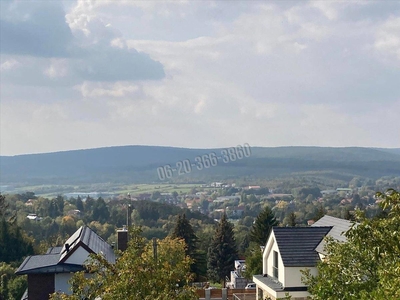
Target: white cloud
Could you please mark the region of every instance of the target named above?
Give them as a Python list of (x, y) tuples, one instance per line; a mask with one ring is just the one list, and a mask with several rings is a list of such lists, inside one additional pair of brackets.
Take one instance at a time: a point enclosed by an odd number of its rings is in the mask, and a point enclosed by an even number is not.
[[(246, 143), (263, 146), (296, 145), (400, 147), (399, 140), (393, 139), (400, 130), (396, 112), (400, 109), (399, 70), (388, 64), (389, 58), (398, 57), (398, 21), (400, 16), (390, 11), (377, 17), (373, 5), (312, 2), (211, 2), (152, 2), (79, 1), (68, 10), (66, 19), (76, 42), (87, 52), (70, 58), (46, 58), (6, 57), (1, 66), (6, 76), (2, 83), (1, 98), (1, 153), (7, 154), (131, 144), (164, 145), (188, 147), (222, 147)], [(139, 67), (129, 58), (136, 55), (142, 58), (148, 54), (147, 58), (163, 67), (166, 76), (149, 82), (133, 75)], [(22, 142), (12, 143), (16, 136), (28, 143), (30, 149)], [(24, 90), (17, 85), (25, 83)]]
[(5, 71), (9, 70), (14, 69), (20, 66), (20, 63), (15, 59), (8, 59), (1, 63), (0, 67), (0, 71)]
[(376, 39), (374, 45), (377, 50), (382, 53), (386, 55), (392, 56), (400, 60), (400, 17), (390, 17), (385, 23), (381, 25), (377, 31), (376, 35)]
[(48, 68), (44, 70), (44, 74), (50, 78), (53, 79), (63, 77), (67, 75), (68, 71), (68, 63), (66, 59), (51, 59), (50, 64)]

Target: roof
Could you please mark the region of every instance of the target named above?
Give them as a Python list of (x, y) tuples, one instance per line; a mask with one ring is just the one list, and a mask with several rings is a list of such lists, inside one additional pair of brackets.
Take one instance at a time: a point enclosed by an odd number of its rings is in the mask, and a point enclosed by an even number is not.
[[(337, 241), (344, 242), (347, 240), (344, 234), (346, 232), (349, 230), (353, 223), (351, 221), (334, 217), (326, 215), (320, 219), (313, 224), (312, 227), (329, 226), (333, 226), (332, 230), (328, 233), (328, 236), (330, 236), (337, 240)], [(320, 253), (325, 254), (324, 249), (325, 245), (325, 241), (323, 239), (318, 246), (317, 245), (316, 251)]]
[(318, 227), (273, 227), (273, 231), (283, 263), (285, 267), (308, 267), (315, 266), (319, 259), (318, 252), (314, 250), (333, 227), (330, 226)]
[[(86, 226), (81, 226), (65, 243), (61, 251), (60, 262), (64, 262), (71, 254), (74, 250), (80, 246), (83, 246), (88, 252), (93, 253), (102, 254), (109, 261), (113, 263), (115, 262), (115, 256), (113, 248), (98, 235), (92, 230)], [(67, 251), (67, 244), (69, 247), (69, 251)]]
[(113, 248), (92, 230), (88, 227), (82, 226), (70, 237), (62, 247), (50, 247), (44, 255), (38, 255), (28, 256), (19, 267), (16, 272), (17, 275), (27, 274), (48, 273), (53, 273), (74, 272), (82, 270), (84, 261), (80, 264), (71, 264), (65, 263), (78, 247), (83, 247), (87, 252), (91, 253), (102, 254), (111, 263), (115, 263), (115, 256)]
[(75, 272), (79, 271), (84, 270), (83, 265), (76, 265), (72, 264), (58, 263), (59, 258), (59, 254), (46, 254), (44, 255), (40, 255), (28, 256), (24, 261), (19, 267), (16, 272), (17, 275), (31, 274), (52, 273), (64, 273)]

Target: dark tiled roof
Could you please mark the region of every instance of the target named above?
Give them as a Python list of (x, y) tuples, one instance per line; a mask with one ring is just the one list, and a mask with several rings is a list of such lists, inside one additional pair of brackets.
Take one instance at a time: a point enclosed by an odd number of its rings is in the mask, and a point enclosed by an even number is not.
[[(312, 225), (312, 227), (329, 226), (333, 226), (332, 230), (328, 233), (328, 235), (341, 242), (345, 242), (346, 240), (346, 236), (345, 238), (344, 233), (348, 231), (352, 225), (352, 222), (348, 220), (338, 218), (326, 215), (320, 219)], [(324, 253), (324, 249), (325, 243), (323, 239), (316, 248), (316, 251), (320, 253)]]
[(57, 264), (59, 259), (59, 255), (57, 254), (46, 254), (44, 255), (40, 255), (28, 256), (24, 261), (19, 267), (16, 272), (17, 274), (21, 272), (33, 269), (44, 268), (51, 266), (53, 266)]
[[(62, 248), (60, 258), (60, 263), (64, 259), (68, 252), (73, 252), (79, 245), (83, 244), (87, 246), (92, 253), (103, 254), (106, 259), (110, 262), (115, 263), (115, 256), (113, 248), (99, 236), (93, 231), (88, 227), (82, 226), (67, 240)], [(67, 243), (69, 246), (69, 251), (66, 251), (66, 247)]]
[(61, 252), (62, 248), (63, 247), (51, 247), (47, 250), (46, 254), (59, 254)]
[(285, 267), (308, 267), (315, 266), (319, 260), (319, 256), (315, 249), (326, 235), (331, 229), (331, 225), (326, 227), (272, 227), (282, 260)]
[(272, 289), (273, 290), (277, 292), (281, 292), (284, 291), (282, 284), (275, 279), (272, 278), (268, 276), (258, 275), (254, 275), (253, 277), (255, 278)]

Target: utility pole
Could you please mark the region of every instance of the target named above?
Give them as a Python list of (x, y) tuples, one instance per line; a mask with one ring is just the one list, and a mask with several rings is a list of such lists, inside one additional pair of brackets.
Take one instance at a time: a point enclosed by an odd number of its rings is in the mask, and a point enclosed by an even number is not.
[(154, 260), (157, 261), (157, 240), (154, 236), (153, 238), (153, 248)]
[(130, 213), (131, 204), (128, 204), (127, 209), (127, 227), (129, 230)]

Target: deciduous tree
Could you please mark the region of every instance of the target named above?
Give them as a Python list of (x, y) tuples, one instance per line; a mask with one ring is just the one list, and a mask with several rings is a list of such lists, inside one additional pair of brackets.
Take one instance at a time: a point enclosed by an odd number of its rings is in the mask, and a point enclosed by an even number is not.
[(73, 295), (60, 295), (56, 293), (52, 295), (52, 299), (68, 299), (75, 300), (82, 299), (93, 300), (99, 297), (103, 300), (121, 300), (132, 299), (130, 300), (177, 299), (183, 300), (198, 299), (194, 289), (188, 286), (190, 279), (190, 268), (191, 260), (185, 253), (185, 242), (181, 239), (177, 239), (167, 238), (163, 240), (157, 240), (157, 251), (155, 256), (152, 243), (147, 242), (141, 235), (141, 230), (132, 226), (128, 249), (122, 253), (115, 264), (111, 264), (100, 255), (93, 255), (91, 260), (87, 266), (88, 271), (93, 275), (89, 277), (83, 272), (79, 272), (73, 275), (72, 282)]
[(328, 255), (318, 266), (318, 275), (312, 277), (309, 271), (304, 272), (304, 282), (309, 286), (309, 290), (314, 299), (322, 299), (326, 300), (333, 299), (365, 300), (370, 299), (400, 299), (400, 282), (399, 278), (400, 270), (400, 192), (391, 189), (384, 193), (377, 193), (377, 197), (383, 201), (379, 204), (383, 210), (387, 212), (387, 217), (368, 219), (360, 212), (356, 212), (357, 222), (346, 234), (347, 242), (341, 243), (331, 239), (327, 241), (326, 248)]

